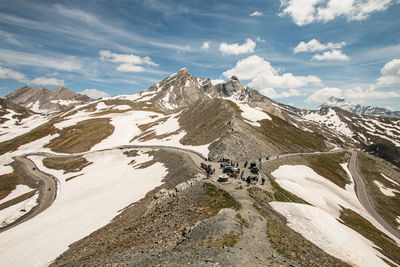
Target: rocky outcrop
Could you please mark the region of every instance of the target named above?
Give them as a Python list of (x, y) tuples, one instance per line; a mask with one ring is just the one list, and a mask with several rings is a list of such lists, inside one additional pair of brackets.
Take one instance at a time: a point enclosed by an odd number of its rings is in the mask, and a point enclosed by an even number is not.
[(71, 104), (75, 104), (84, 103), (92, 101), (90, 97), (70, 91), (69, 89), (63, 87), (59, 87), (52, 90), (49, 90), (44, 87), (33, 87), (25, 86), (21, 88), (12, 92), (6, 96), (6, 99), (30, 109), (31, 110), (38, 113), (47, 113), (58, 112), (64, 110), (67, 106)]

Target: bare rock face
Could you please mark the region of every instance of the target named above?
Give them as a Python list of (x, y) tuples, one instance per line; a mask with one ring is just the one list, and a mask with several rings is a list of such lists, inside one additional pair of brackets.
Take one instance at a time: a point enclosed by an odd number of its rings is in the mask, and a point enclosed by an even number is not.
[(156, 107), (166, 111), (173, 110), (188, 106), (195, 103), (200, 100), (207, 98), (211, 98), (218, 97), (218, 95), (210, 80), (205, 78), (197, 78), (190, 74), (186, 68), (183, 68), (160, 82), (153, 85), (146, 91), (148, 91), (157, 93), (157, 96), (152, 99), (153, 102)]
[(44, 87), (33, 87), (25, 86), (21, 88), (12, 92), (6, 96), (6, 99), (30, 109), (35, 112), (40, 113), (51, 113), (61, 111), (71, 104), (76, 104), (84, 102), (89, 102), (93, 100), (88, 96), (75, 93), (66, 88), (62, 87), (56, 88), (52, 90), (49, 90)]
[(236, 100), (239, 101), (262, 102), (263, 102), (267, 100), (267, 98), (262, 95), (257, 91), (250, 88), (242, 85), (238, 78), (236, 76), (232, 76), (231, 78), (224, 83), (219, 84), (215, 85), (215, 87), (220, 97), (223, 98), (231, 97)]

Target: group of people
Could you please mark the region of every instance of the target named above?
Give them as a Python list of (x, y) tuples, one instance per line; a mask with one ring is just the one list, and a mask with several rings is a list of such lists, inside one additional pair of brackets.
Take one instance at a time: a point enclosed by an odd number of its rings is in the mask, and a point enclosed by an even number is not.
[[(247, 186), (254, 185), (258, 185), (256, 184), (260, 182), (258, 176), (250, 176), (250, 175), (246, 177), (244, 175), (245, 170), (240, 171), (240, 169), (236, 169), (239, 171), (234, 173), (236, 175), (232, 175), (235, 179), (239, 178), (243, 181), (246, 182)], [(221, 162), (220, 167), (225, 169), (226, 167), (231, 168), (238, 168), (239, 164), (238, 162), (233, 162), (232, 160), (225, 158), (220, 158), (217, 162)], [(212, 169), (212, 167), (210, 164), (208, 165), (204, 163), (201, 163), (201, 168), (205, 170), (208, 178), (213, 174), (215, 173), (215, 169)], [(259, 175), (258, 174), (258, 169), (255, 162), (250, 163), (246, 160), (243, 167), (246, 168), (249, 164), (249, 168), (251, 171), (251, 173)], [(265, 178), (261, 176), (261, 185), (265, 185)], [(238, 177), (239, 172), (241, 177)], [(231, 173), (227, 173), (231, 176)], [(256, 172), (252, 170), (257, 170)], [(267, 157), (268, 161), (269, 157)]]
[(207, 179), (208, 178), (215, 173), (215, 168), (214, 170), (210, 164), (208, 164), (208, 165), (204, 163), (201, 163), (201, 168), (205, 170), (207, 175)]

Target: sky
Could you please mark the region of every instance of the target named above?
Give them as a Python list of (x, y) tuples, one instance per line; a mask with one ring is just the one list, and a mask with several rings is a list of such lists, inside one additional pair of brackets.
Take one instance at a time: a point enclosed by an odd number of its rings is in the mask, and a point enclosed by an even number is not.
[(84, 1), (0, 0), (0, 97), (25, 85), (46, 87), (50, 89), (63, 86), (77, 92), (83, 92), (94, 98), (134, 93), (146, 89), (185, 66), (193, 76), (210, 78), (213, 83), (221, 82), (235, 75), (246, 85), (279, 102), (313, 110), (330, 96), (343, 97), (349, 102), (379, 106), (400, 111), (400, 0), (267, 0), (261, 1), (179, 0), (175, 1), (163, 0), (90, 0)]

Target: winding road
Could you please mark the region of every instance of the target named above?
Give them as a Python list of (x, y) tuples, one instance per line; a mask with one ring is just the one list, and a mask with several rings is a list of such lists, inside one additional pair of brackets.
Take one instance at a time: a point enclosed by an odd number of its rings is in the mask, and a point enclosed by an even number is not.
[[(34, 217), (45, 210), (52, 205), (56, 197), (57, 191), (57, 184), (56, 177), (45, 173), (39, 170), (31, 160), (27, 159), (27, 156), (34, 155), (41, 155), (57, 157), (62, 156), (57, 154), (47, 153), (33, 153), (15, 157), (15, 160), (21, 163), (26, 173), (39, 183), (40, 196), (39, 197), (39, 204), (27, 214), (14, 222), (0, 229), (0, 233), (7, 230)], [(358, 171), (357, 166), (357, 151), (351, 150), (351, 157), (349, 163), (349, 170), (354, 179), (356, 192), (358, 198), (360, 202), (370, 215), (390, 233), (400, 240), (400, 233), (382, 218), (373, 207), (369, 200), (367, 193), (365, 184)], [(161, 148), (179, 151), (190, 156), (197, 166), (199, 166), (201, 162), (204, 162), (204, 158), (197, 152), (185, 149), (174, 147), (152, 146), (131, 146), (127, 145), (101, 150), (103, 151), (107, 151), (119, 149), (136, 149), (151, 148), (156, 149)], [(267, 162), (300, 155), (307, 155), (330, 154), (346, 151), (344, 148), (339, 150), (324, 152), (298, 153), (288, 154), (283, 154), (271, 157), (268, 161), (264, 160), (262, 162)], [(90, 152), (72, 154), (68, 156), (84, 155), (90, 153), (99, 152), (97, 151), (92, 151)], [(219, 171), (218, 167), (219, 163), (217, 162), (207, 162)]]
[(33, 209), (15, 221), (1, 228), (0, 229), (0, 233), (12, 228), (34, 217), (42, 212), (52, 205), (56, 198), (57, 190), (57, 183), (56, 178), (38, 170), (34, 163), (30, 160), (22, 156), (18, 156), (13, 159), (20, 163), (26, 174), (31, 177), (34, 181), (38, 183), (39, 194), (38, 203)]
[(369, 200), (365, 184), (358, 171), (357, 166), (357, 151), (351, 149), (351, 157), (349, 163), (349, 169), (351, 174), (354, 179), (356, 192), (358, 198), (360, 202), (370, 215), (377, 221), (389, 232), (400, 240), (400, 235), (399, 231), (394, 228), (388, 223), (378, 214)]

